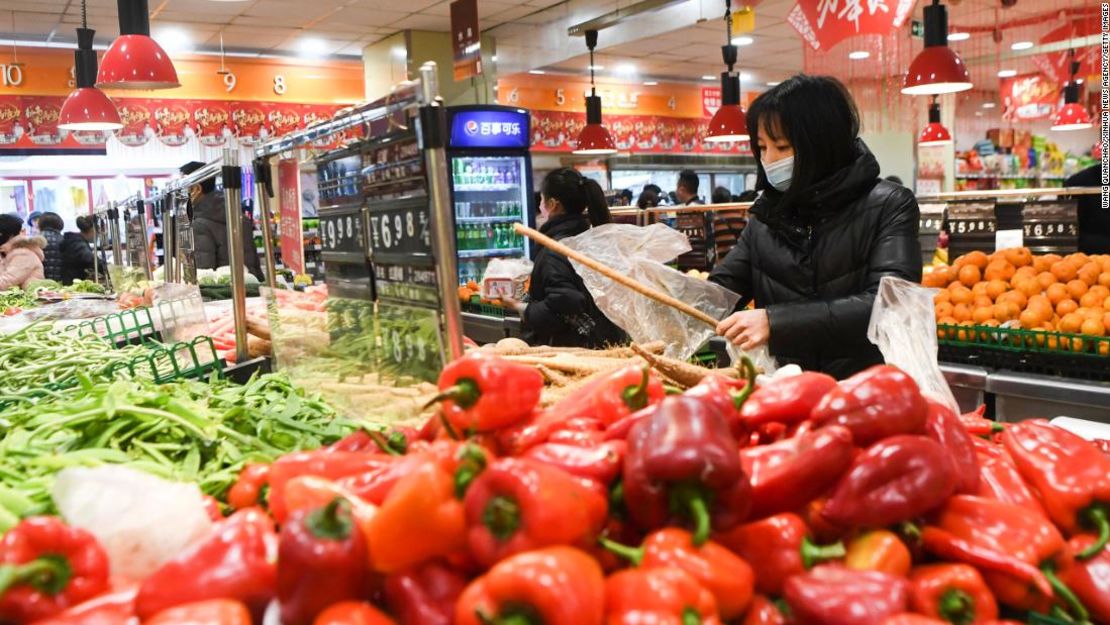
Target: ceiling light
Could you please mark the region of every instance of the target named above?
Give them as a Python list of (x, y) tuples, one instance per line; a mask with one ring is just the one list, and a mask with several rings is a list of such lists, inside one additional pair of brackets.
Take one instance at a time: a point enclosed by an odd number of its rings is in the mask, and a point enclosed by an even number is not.
[(1020, 42), (1016, 42), (1011, 45), (1011, 50), (1018, 51), (1030, 49), (1034, 46), (1034, 43), (1030, 41), (1022, 41)]
[(940, 109), (935, 94), (929, 108), (928, 118), (929, 122), (919, 135), (918, 144), (923, 146), (942, 145), (952, 143), (952, 137), (948, 130), (941, 124)]
[(1017, 75), (1016, 70), (1010, 69), (1006, 69), (998, 72), (997, 75), (1000, 78), (1007, 78), (1012, 77)]
[(771, 81), (766, 83), (767, 86), (772, 87), (778, 86), (782, 82), (780, 81)]
[(87, 28), (85, 5), (83, 0), (82, 5), (82, 27), (77, 29), (78, 44), (74, 54), (75, 81), (76, 89), (66, 99), (61, 108), (58, 127), (65, 130), (84, 131), (106, 131), (115, 130), (123, 127), (118, 111), (110, 99), (101, 91), (94, 86), (97, 73), (97, 56), (92, 47), (95, 31)]
[(1074, 59), (1074, 48), (1070, 52), (1071, 63), (1070, 68), (1070, 79), (1064, 90), (1064, 105), (1055, 115), (1051, 131), (1067, 131), (1088, 129), (1093, 126), (1092, 120), (1084, 107), (1080, 103), (1080, 84), (1074, 79), (1080, 68), (1080, 63)]
[(183, 30), (179, 28), (167, 28), (159, 30), (157, 39), (159, 43), (166, 52), (172, 54), (178, 54), (190, 52), (193, 48), (193, 42), (187, 33)]
[(745, 82), (751, 80), (752, 77), (750, 73), (745, 72), (741, 72), (739, 75), (740, 79)]
[(311, 58), (320, 58), (326, 55), (326, 43), (322, 40), (318, 38), (308, 38), (301, 40), (298, 44), (298, 50), (301, 56)]
[(982, 108), (990, 109), (991, 108), (995, 108), (996, 104), (993, 102), (985, 102), (982, 104)]
[(493, 55), (491, 58), (492, 62), (497, 62), (498, 58), (498, 56), (497, 55)]
[(403, 60), (407, 58), (407, 49), (403, 46), (395, 46), (391, 48), (391, 54), (395, 59)]
[(718, 77), (715, 76), (706, 74), (708, 75), (702, 75), (701, 78), (703, 80), (708, 80), (706, 81), (714, 80)]
[(588, 69), (595, 71), (599, 71), (604, 70), (604, 66), (600, 65), (590, 65), (589, 64)]
[(659, 83), (656, 81), (645, 81), (642, 85), (649, 86), (657, 86)]
[(634, 65), (627, 63), (623, 63), (618, 65), (614, 68), (614, 72), (618, 74), (625, 75), (631, 75), (636, 73), (638, 71)]
[(848, 58), (852, 60), (861, 60), (869, 58), (871, 56), (870, 52), (866, 51), (853, 51), (848, 54)]
[(738, 74), (734, 69), (737, 62), (738, 48), (732, 41), (732, 27), (731, 0), (725, 0), (726, 45), (722, 46), (722, 56), (727, 70), (721, 74), (721, 105), (715, 113), (710, 121), (705, 138), (706, 142), (728, 142), (749, 140), (746, 116), (740, 105), (741, 97), (741, 77), (750, 78), (747, 74)]
[(180, 83), (174, 65), (162, 47), (150, 37), (148, 0), (117, 0), (120, 34), (113, 42), (101, 59), (96, 86), (126, 89), (169, 89), (179, 87)]
[(964, 91), (972, 88), (972, 83), (966, 66), (958, 55), (947, 46), (947, 33), (948, 29), (947, 10), (938, 0), (933, 0), (933, 4), (924, 8), (924, 33), (925, 47), (912, 61), (904, 81), (902, 93), (909, 95), (931, 95)]
[(546, 72), (543, 70), (529, 70), (528, 74), (539, 75), (544, 75)]
[(581, 155), (609, 155), (617, 152), (616, 146), (609, 132), (602, 123), (602, 100), (596, 93), (594, 70), (594, 52), (598, 39), (598, 31), (589, 29), (585, 34), (586, 43), (589, 50), (590, 81), (591, 85), (590, 95), (586, 96), (586, 125), (580, 133), (573, 153)]
[(952, 32), (947, 35), (947, 41), (963, 41), (969, 39), (971, 35), (967, 32)]
[(753, 37), (745, 36), (740, 36), (732, 39), (731, 41), (732, 45), (740, 46), (744, 46), (751, 45), (754, 41)]

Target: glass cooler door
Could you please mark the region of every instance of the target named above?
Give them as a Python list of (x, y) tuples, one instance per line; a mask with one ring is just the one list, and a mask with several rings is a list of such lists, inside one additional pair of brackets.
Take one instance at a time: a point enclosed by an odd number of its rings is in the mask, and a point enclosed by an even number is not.
[(513, 223), (526, 223), (529, 203), (525, 155), (473, 156), (455, 155), (451, 161), (460, 286), (470, 281), (480, 282), (489, 261), (494, 258), (528, 258), (530, 240), (514, 233)]

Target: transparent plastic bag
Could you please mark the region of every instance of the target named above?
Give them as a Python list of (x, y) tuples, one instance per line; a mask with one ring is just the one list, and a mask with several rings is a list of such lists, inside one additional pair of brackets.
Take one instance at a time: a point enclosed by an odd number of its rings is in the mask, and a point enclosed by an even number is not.
[(937, 359), (938, 342), (933, 300), (936, 289), (930, 289), (908, 281), (887, 276), (882, 278), (872, 311), (867, 336), (869, 340), (879, 348), (887, 364), (897, 366), (911, 376), (925, 394), (951, 408), (957, 415), (961, 411), (939, 367)]
[[(610, 267), (622, 274), (665, 293), (696, 308), (719, 320), (733, 311), (739, 296), (718, 285), (682, 273), (663, 264), (691, 249), (686, 236), (662, 224), (655, 224), (646, 228), (623, 224), (607, 224), (561, 241), (565, 245)], [(681, 359), (690, 358), (715, 332), (712, 327), (679, 311), (652, 300), (572, 260), (573, 268), (581, 277), (600, 310), (637, 342), (664, 341), (666, 356)]]

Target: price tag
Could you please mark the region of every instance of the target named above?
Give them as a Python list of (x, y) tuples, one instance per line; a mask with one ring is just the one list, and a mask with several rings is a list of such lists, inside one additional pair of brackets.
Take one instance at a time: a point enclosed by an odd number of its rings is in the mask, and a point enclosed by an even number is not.
[(363, 257), (367, 255), (366, 239), (364, 229), (363, 217), (361, 208), (349, 209), (326, 209), (322, 208), (319, 212), (319, 230), (322, 252), (329, 253), (356, 254)]
[(431, 233), (427, 197), (373, 203), (368, 206), (368, 214), (370, 242), (375, 262), (411, 262), (414, 257), (431, 257)]
[(437, 310), (418, 308), (383, 302), (379, 305), (378, 314), (381, 344), (381, 364), (383, 369), (434, 383), (437, 379), (443, 363), (439, 338), (439, 314)]
[(1013, 229), (1011, 230), (999, 230), (995, 232), (995, 251), (1006, 249), (1023, 247), (1023, 229)]
[(375, 268), (376, 272), (378, 296), (382, 300), (392, 300), (399, 303), (429, 307), (439, 309), (439, 297), (435, 269), (432, 265), (425, 266), (377, 264)]

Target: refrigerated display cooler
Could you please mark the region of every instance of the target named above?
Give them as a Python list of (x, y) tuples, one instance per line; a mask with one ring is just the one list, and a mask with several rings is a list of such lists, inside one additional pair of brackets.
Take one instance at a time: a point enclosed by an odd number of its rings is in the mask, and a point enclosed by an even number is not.
[[(458, 264), (458, 279), (460, 286), (471, 282), (480, 283), (490, 261), (495, 258), (531, 258), (531, 241), (514, 233), (513, 224), (522, 223), (534, 227), (535, 214), (532, 185), (532, 168), (530, 154), (530, 116), (526, 110), (513, 107), (473, 105), (447, 108), (450, 133), (448, 150), (451, 172), (451, 192), (454, 209)], [(466, 334), (478, 342), (496, 341), (507, 336), (504, 310), (481, 301), (462, 302)]]

